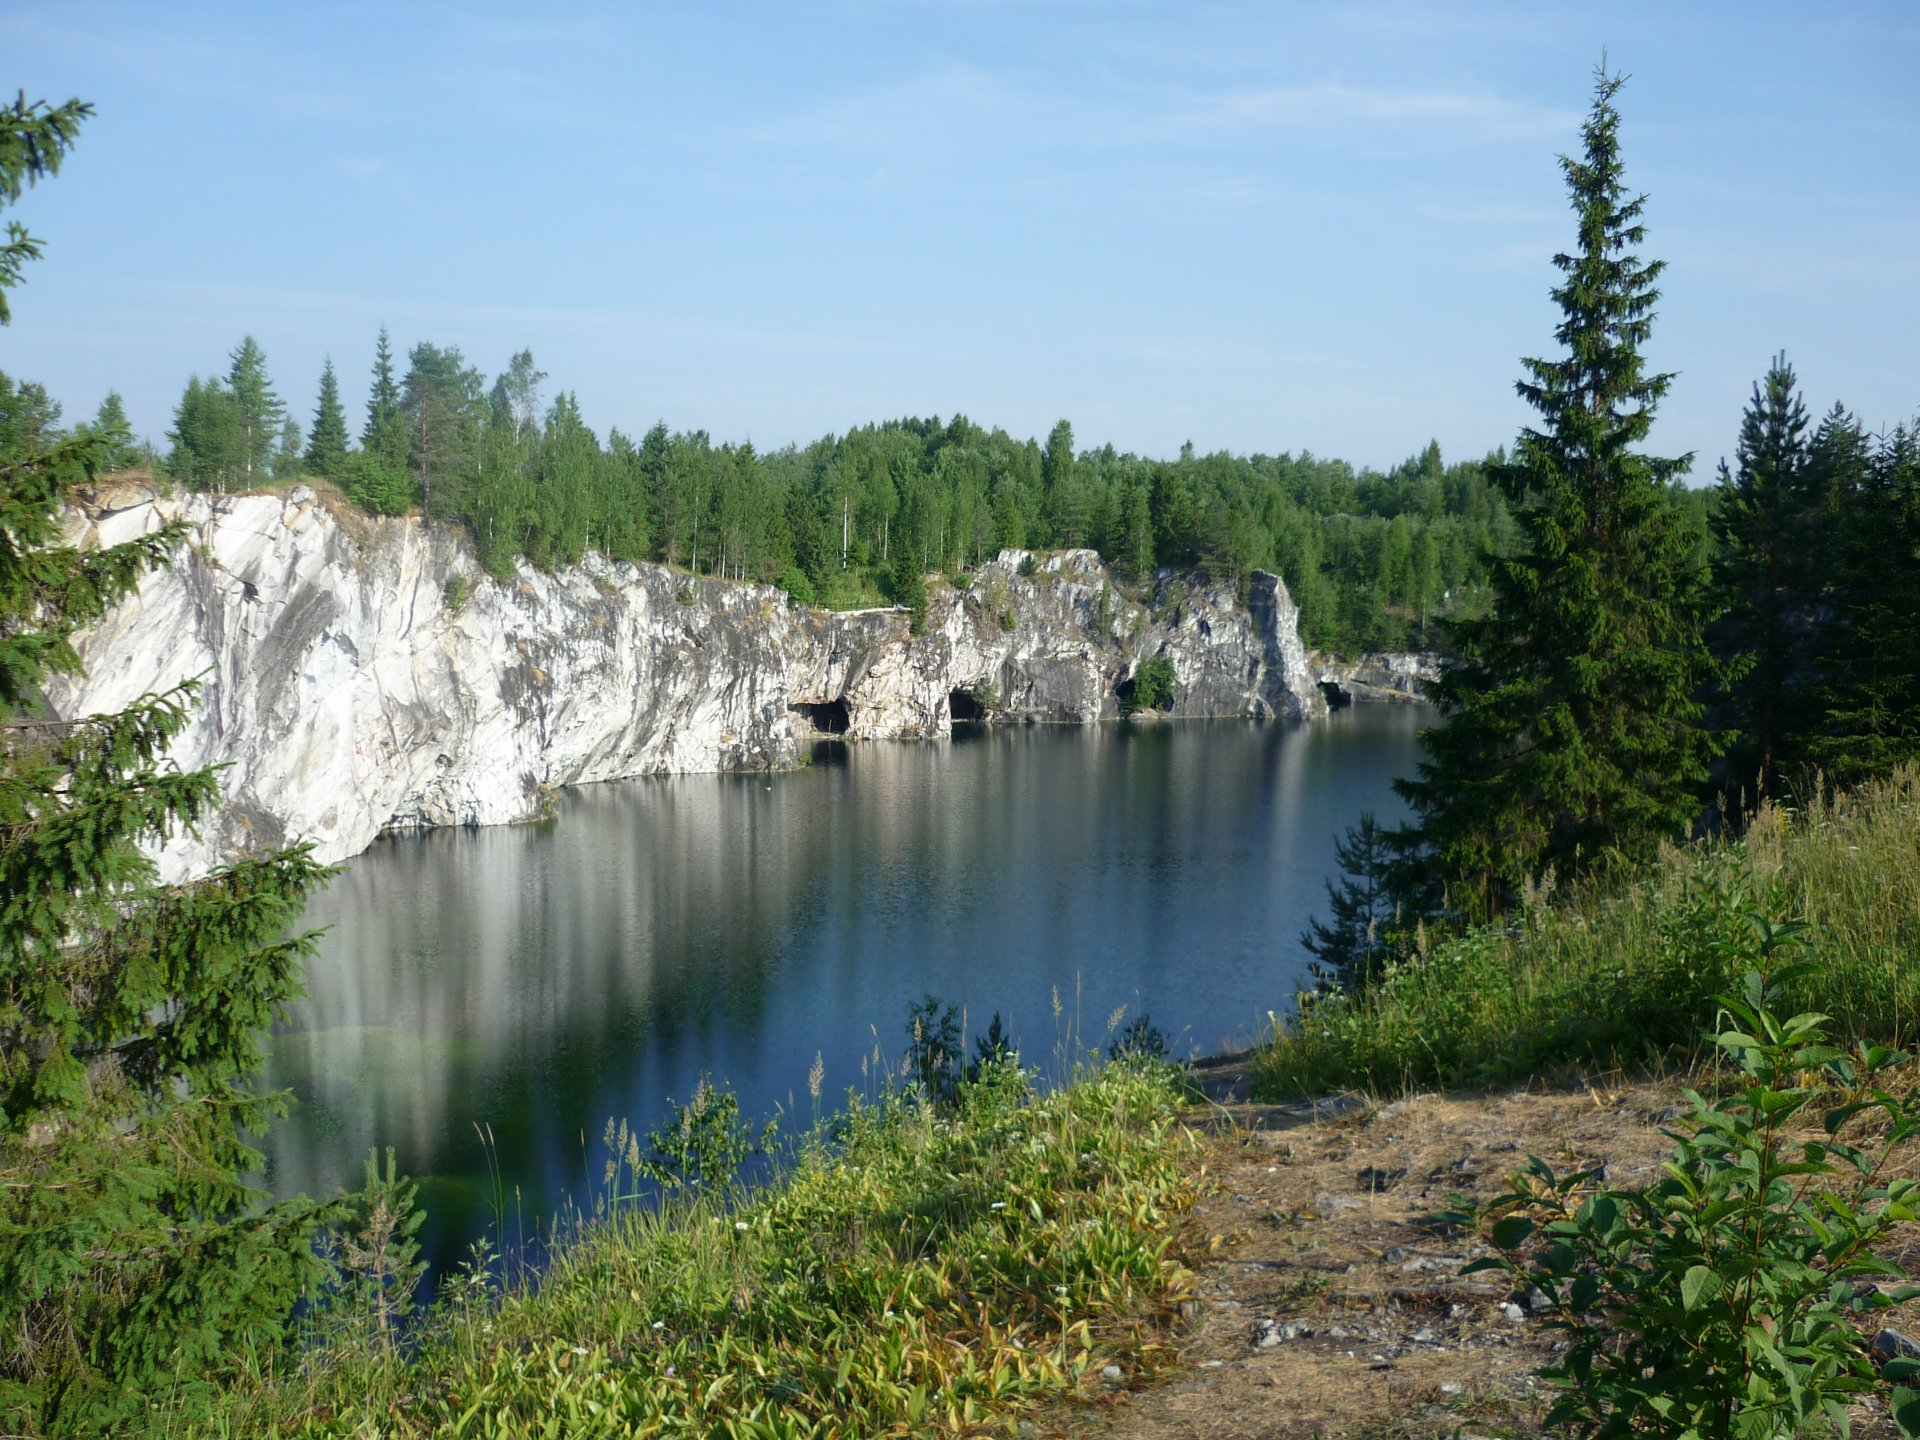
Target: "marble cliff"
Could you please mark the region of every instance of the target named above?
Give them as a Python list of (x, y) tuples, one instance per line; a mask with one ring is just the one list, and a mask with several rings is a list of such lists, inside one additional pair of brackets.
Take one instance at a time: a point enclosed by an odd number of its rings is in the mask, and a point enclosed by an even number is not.
[(173, 838), (160, 857), (164, 874), (184, 877), (251, 849), (309, 839), (323, 860), (347, 858), (388, 828), (513, 822), (539, 814), (554, 787), (647, 774), (791, 767), (821, 732), (860, 739), (936, 738), (984, 705), (994, 720), (1090, 724), (1114, 717), (1140, 663), (1167, 653), (1178, 676), (1172, 715), (1298, 719), (1324, 713), (1323, 693), (1298, 637), (1297, 612), (1279, 577), (1256, 571), (1245, 593), (1164, 574), (1150, 606), (1126, 598), (1093, 552), (1002, 552), (973, 571), (964, 588), (934, 587), (921, 636), (899, 610), (830, 613), (794, 606), (780, 589), (593, 557), (556, 574), (523, 567), (504, 585), (481, 574), (461, 533), (413, 519), (373, 519), (305, 486), (272, 495), (168, 497), (127, 486), (102, 490), (69, 515), (72, 540), (110, 545), (179, 515), (192, 529), (172, 564), (78, 642), (87, 675), (51, 685), (47, 700), (63, 718), (118, 709), (137, 696), (199, 676), (200, 699), (173, 756), (181, 766), (223, 764), (223, 808), (194, 835)]

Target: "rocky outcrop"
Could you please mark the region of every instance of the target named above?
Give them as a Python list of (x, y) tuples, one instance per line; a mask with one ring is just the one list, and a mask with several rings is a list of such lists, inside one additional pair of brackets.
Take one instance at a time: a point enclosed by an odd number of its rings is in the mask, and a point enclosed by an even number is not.
[(1093, 552), (1003, 552), (956, 587), (933, 593), (923, 634), (911, 636), (904, 611), (823, 612), (794, 607), (779, 589), (591, 558), (556, 575), (523, 567), (505, 585), (481, 575), (461, 534), (412, 519), (373, 519), (303, 486), (283, 494), (163, 499), (146, 490), (104, 491), (69, 518), (76, 542), (112, 544), (181, 515), (193, 530), (175, 561), (77, 643), (87, 675), (50, 686), (48, 701), (61, 717), (115, 711), (137, 697), (198, 676), (201, 694), (173, 756), (182, 766), (223, 765), (224, 808), (193, 837), (175, 837), (160, 856), (164, 873), (183, 876), (250, 849), (307, 839), (327, 861), (352, 856), (386, 828), (514, 822), (539, 813), (554, 787), (644, 774), (790, 767), (820, 732), (872, 739), (946, 736), (955, 710), (986, 706), (994, 719), (1089, 724), (1118, 715), (1118, 693), (1147, 657), (1170, 654), (1178, 677), (1172, 714), (1299, 718), (1325, 711), (1298, 637), (1296, 608), (1278, 578), (1256, 573), (1246, 607), (1228, 589), (1188, 583), (1175, 601), (1149, 609), (1125, 597)]
[(1337, 706), (1353, 703), (1415, 703), (1426, 699), (1426, 687), (1439, 677), (1440, 657), (1430, 652), (1365, 654), (1350, 660), (1316, 651), (1307, 655), (1309, 669), (1329, 704)]

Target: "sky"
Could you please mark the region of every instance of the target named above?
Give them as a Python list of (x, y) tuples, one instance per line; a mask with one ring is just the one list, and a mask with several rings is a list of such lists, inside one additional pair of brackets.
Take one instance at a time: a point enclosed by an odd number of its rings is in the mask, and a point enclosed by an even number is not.
[(1574, 239), (1557, 157), (1575, 149), (1599, 59), (1631, 77), (1619, 100), (1628, 185), (1648, 194), (1646, 257), (1668, 261), (1649, 359), (1676, 374), (1649, 448), (1696, 455), (1696, 481), (1732, 448), (1742, 406), (1775, 352), (1786, 351), (1815, 415), (1840, 399), (1875, 429), (1920, 412), (1920, 7), (1913, 4), (1228, 4), (1026, 0), (588, 5), (12, 3), (0, 8), (0, 87), (98, 107), (62, 170), (6, 212), (45, 242), (0, 339), (0, 370), (45, 384), (75, 421), (118, 389), (137, 431), (161, 443), (188, 375), (223, 373), (242, 335), (255, 335), (292, 414), (309, 421), (323, 359), (332, 356), (357, 430), (376, 336), (455, 346), (490, 376), (523, 346), (596, 427), (639, 433), (655, 420), (767, 449), (897, 415), (966, 415), (1026, 437), (1068, 417), (1081, 447), (1319, 454), (1384, 469), (1436, 439), (1452, 459), (1507, 445), (1531, 414), (1513, 393), (1522, 355), (1554, 355), (1551, 257)]

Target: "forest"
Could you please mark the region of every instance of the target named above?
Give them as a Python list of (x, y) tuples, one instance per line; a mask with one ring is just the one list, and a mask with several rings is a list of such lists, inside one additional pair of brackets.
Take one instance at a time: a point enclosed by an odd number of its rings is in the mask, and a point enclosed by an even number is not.
[(704, 574), (779, 583), (800, 602), (844, 609), (897, 597), (927, 574), (960, 574), (1002, 548), (1091, 548), (1136, 583), (1161, 567), (1197, 567), (1237, 581), (1258, 567), (1282, 573), (1301, 608), (1308, 643), (1345, 653), (1429, 645), (1434, 622), (1482, 604), (1488, 555), (1506, 552), (1515, 537), (1509, 506), (1480, 461), (1445, 463), (1435, 443), (1384, 474), (1311, 454), (1197, 455), (1190, 444), (1171, 462), (1117, 452), (1111, 445), (1081, 449), (1065, 419), (1041, 443), (956, 416), (894, 419), (769, 452), (658, 423), (637, 439), (613, 428), (601, 439), (568, 391), (545, 397), (546, 376), (524, 349), (491, 382), (454, 347), (415, 343), (401, 362), (384, 328), (375, 345), (369, 401), (356, 437), (330, 361), (305, 427), (273, 389), (260, 346), (249, 336), (234, 349), (225, 375), (187, 383), (159, 469), (178, 485), (224, 492), (307, 476), (327, 480), (374, 514), (417, 512), (468, 528), (485, 568), (500, 578), (522, 557), (540, 568), (567, 565), (592, 548), (619, 560), (664, 562)]

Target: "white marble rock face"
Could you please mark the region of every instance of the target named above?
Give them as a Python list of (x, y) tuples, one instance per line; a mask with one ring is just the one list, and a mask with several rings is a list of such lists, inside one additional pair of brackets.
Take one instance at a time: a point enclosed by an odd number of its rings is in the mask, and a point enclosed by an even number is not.
[(164, 876), (180, 879), (252, 850), (308, 839), (325, 862), (352, 856), (389, 828), (514, 822), (538, 813), (553, 787), (648, 774), (790, 767), (814, 733), (809, 705), (844, 704), (849, 739), (937, 738), (950, 734), (952, 693), (990, 685), (1004, 719), (1091, 725), (1119, 713), (1115, 689), (1154, 653), (1170, 653), (1179, 678), (1173, 714), (1299, 719), (1325, 708), (1298, 634), (1297, 611), (1279, 577), (1255, 572), (1243, 606), (1230, 589), (1183, 578), (1184, 598), (1151, 614), (1122, 594), (1093, 551), (1003, 552), (977, 568), (965, 590), (935, 587), (923, 636), (911, 636), (902, 611), (832, 613), (795, 608), (779, 589), (591, 557), (551, 575), (523, 565), (505, 585), (484, 576), (459, 532), (417, 520), (369, 518), (303, 485), (275, 495), (166, 497), (125, 485), (106, 489), (67, 516), (72, 542), (112, 544), (182, 516), (192, 531), (173, 562), (77, 642), (87, 674), (50, 684), (48, 702), (62, 718), (116, 711), (137, 697), (198, 676), (200, 699), (172, 757), (180, 766), (222, 765), (223, 807), (193, 835), (174, 836), (159, 854)]

